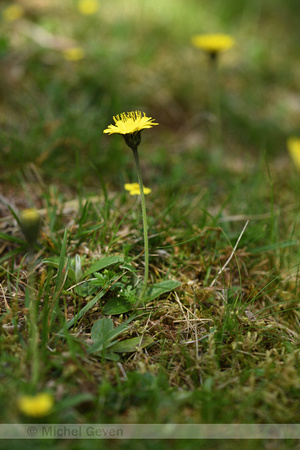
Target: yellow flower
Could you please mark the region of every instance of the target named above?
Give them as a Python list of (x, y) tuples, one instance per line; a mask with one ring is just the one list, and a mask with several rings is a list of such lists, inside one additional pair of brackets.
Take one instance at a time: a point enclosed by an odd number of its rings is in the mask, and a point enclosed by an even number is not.
[(132, 150), (137, 149), (141, 141), (140, 131), (144, 129), (148, 129), (155, 125), (158, 125), (158, 123), (154, 123), (154, 119), (143, 114), (139, 111), (123, 113), (119, 115), (113, 117), (115, 125), (109, 125), (108, 128), (103, 131), (105, 133), (111, 134), (115, 133), (123, 135), (126, 143)]
[(97, 0), (80, 0), (77, 5), (77, 7), (80, 13), (84, 15), (90, 15), (94, 14), (98, 11), (99, 7), (99, 4)]
[(150, 117), (147, 117), (144, 112), (143, 114), (139, 111), (123, 113), (119, 115), (113, 117), (115, 125), (109, 125), (108, 128), (103, 131), (105, 133), (111, 134), (115, 133), (123, 135), (126, 143), (132, 150), (136, 150), (140, 143), (141, 139), (140, 131), (144, 129), (148, 129), (155, 125), (159, 125)]
[(78, 61), (84, 58), (84, 51), (82, 47), (73, 47), (71, 48), (65, 49), (63, 52), (64, 58), (68, 61)]
[(31, 224), (35, 223), (40, 220), (40, 217), (36, 209), (32, 208), (28, 208), (21, 211), (20, 216), (21, 222), (28, 225), (33, 225)]
[(30, 245), (33, 245), (37, 239), (39, 232), (41, 220), (39, 213), (33, 208), (30, 208), (22, 210), (19, 217), (21, 228), (25, 238)]
[(2, 15), (3, 19), (7, 22), (11, 22), (15, 21), (24, 15), (24, 9), (21, 5), (15, 4), (12, 5), (7, 7), (2, 11)]
[[(139, 184), (137, 183), (126, 183), (124, 186), (125, 190), (129, 191), (129, 194), (132, 195), (140, 195), (140, 191)], [(151, 193), (151, 189), (144, 186), (143, 189), (145, 195), (147, 195)]]
[(28, 416), (35, 417), (42, 417), (48, 415), (51, 411), (53, 407), (54, 403), (53, 397), (47, 393), (41, 393), (34, 396), (29, 396), (25, 395), (20, 397), (18, 401), (18, 406), (20, 411)]
[(300, 138), (295, 136), (291, 136), (288, 140), (287, 143), (287, 147), (291, 157), (297, 169), (300, 170)]
[(214, 56), (221, 52), (225, 51), (231, 48), (235, 44), (235, 40), (231, 36), (224, 34), (206, 34), (202, 35), (196, 35), (192, 36), (191, 40), (193, 45), (201, 49), (206, 52), (212, 56)]
[(109, 125), (107, 129), (104, 130), (104, 133), (112, 134), (114, 133), (123, 134), (121, 135), (131, 134), (139, 131), (143, 129), (148, 129), (155, 125), (158, 125), (158, 123), (153, 123), (154, 119), (147, 117), (143, 112), (144, 116), (140, 111), (131, 112), (123, 113), (119, 115), (113, 117), (115, 125)]

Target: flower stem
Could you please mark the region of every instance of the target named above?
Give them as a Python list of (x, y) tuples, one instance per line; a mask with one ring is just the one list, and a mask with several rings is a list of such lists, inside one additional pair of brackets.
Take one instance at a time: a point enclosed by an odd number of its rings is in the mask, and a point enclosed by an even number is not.
[(210, 59), (209, 63), (209, 81), (210, 85), (209, 89), (210, 93), (210, 113), (212, 114), (211, 131), (211, 146), (216, 153), (217, 160), (221, 156), (222, 152), (222, 119), (221, 115), (220, 92), (219, 80), (218, 65), (218, 57), (216, 54), (215, 58)]
[(144, 275), (143, 288), (141, 292), (141, 298), (142, 300), (146, 292), (147, 286), (148, 277), (149, 269), (149, 259), (148, 236), (148, 230), (147, 219), (145, 199), (142, 176), (139, 160), (138, 149), (137, 147), (132, 147), (133, 152), (136, 165), (138, 180), (140, 190), (140, 194), (142, 213), (143, 224), (144, 238), (144, 250), (145, 266)]
[(28, 285), (29, 309), (29, 321), (30, 329), (29, 327), (30, 338), (29, 338), (31, 358), (31, 378), (32, 385), (35, 389), (38, 383), (39, 373), (39, 348), (38, 350), (39, 333), (37, 319), (37, 300), (35, 296), (35, 291), (34, 284), (35, 286), (34, 265), (34, 259), (33, 250), (31, 249), (28, 256), (29, 260), (29, 281)]

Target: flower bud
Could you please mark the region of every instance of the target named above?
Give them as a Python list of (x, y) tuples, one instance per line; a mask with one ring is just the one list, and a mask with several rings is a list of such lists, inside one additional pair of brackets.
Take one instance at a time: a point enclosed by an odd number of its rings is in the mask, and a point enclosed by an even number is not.
[(33, 246), (37, 240), (40, 228), (41, 220), (39, 213), (33, 208), (28, 208), (21, 211), (19, 219), (20, 223), (21, 229), (26, 240), (30, 246)]

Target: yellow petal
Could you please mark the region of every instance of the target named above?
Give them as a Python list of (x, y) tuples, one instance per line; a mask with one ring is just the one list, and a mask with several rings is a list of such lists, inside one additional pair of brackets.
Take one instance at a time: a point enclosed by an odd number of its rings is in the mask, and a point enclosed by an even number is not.
[(21, 5), (15, 4), (14, 4), (7, 7), (2, 11), (2, 15), (3, 19), (7, 22), (11, 22), (15, 21), (24, 15), (24, 9)]
[(191, 40), (193, 45), (209, 53), (217, 53), (225, 51), (232, 47), (235, 43), (235, 40), (231, 36), (224, 34), (205, 34), (203, 35), (196, 35), (192, 36)]
[(298, 170), (300, 170), (300, 138), (293, 136), (292, 136), (288, 139), (287, 143), (287, 147), (290, 154), (291, 158), (295, 165)]
[[(126, 183), (124, 186), (125, 189), (129, 191), (129, 194), (133, 196), (134, 195), (140, 195), (140, 191), (139, 184), (137, 183)], [(143, 189), (145, 195), (148, 195), (150, 192), (151, 194), (151, 189), (147, 187), (144, 186)]]
[(28, 226), (33, 225), (34, 225), (38, 222), (40, 222), (40, 216), (36, 209), (32, 208), (28, 208), (23, 210), (20, 212), (20, 222)]
[(139, 191), (139, 184), (137, 183), (125, 183), (124, 187), (125, 189), (125, 190), (129, 191), (138, 189)]
[(96, 13), (99, 9), (99, 2), (96, 0), (80, 0), (77, 5), (77, 7), (80, 13), (84, 15), (91, 15)]
[(123, 113), (113, 117), (114, 125), (110, 125), (102, 132), (109, 134), (117, 133), (122, 135), (135, 133), (144, 129), (148, 129), (155, 125), (159, 125), (150, 117), (147, 117), (144, 112), (143, 114), (139, 111)]
[(133, 189), (128, 193), (132, 196), (137, 195), (140, 195), (140, 190), (138, 189)]
[(38, 212), (33, 208), (29, 208), (21, 211), (19, 216), (20, 224), (23, 233), (25, 238), (30, 245), (33, 245), (36, 241), (38, 237), (39, 232), (41, 223), (41, 218)]
[(34, 396), (29, 396), (25, 395), (20, 397), (18, 401), (18, 406), (20, 411), (25, 414), (32, 417), (42, 417), (49, 414), (53, 408), (54, 402), (53, 398), (50, 394), (46, 393), (41, 393)]
[(83, 48), (79, 47), (74, 47), (66, 49), (63, 52), (64, 58), (68, 61), (78, 61), (84, 58), (84, 52)]

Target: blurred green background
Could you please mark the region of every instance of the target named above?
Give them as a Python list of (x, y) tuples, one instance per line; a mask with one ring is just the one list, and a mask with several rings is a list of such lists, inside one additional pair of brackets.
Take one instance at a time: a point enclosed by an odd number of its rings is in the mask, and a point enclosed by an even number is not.
[[(13, 224), (8, 205), (16, 211), (31, 205), (44, 215), (41, 253), (47, 257), (61, 257), (63, 231), (68, 229), (67, 253), (69, 257), (82, 256), (83, 264), (96, 262), (102, 254), (143, 255), (139, 201), (124, 192), (124, 182), (137, 182), (133, 156), (121, 136), (102, 134), (116, 114), (140, 109), (160, 125), (142, 132), (142, 142), (139, 148), (144, 184), (153, 190), (147, 201), (151, 255), (151, 282), (172, 278), (183, 282), (178, 299), (201, 315), (206, 311), (217, 330), (216, 344), (199, 339), (199, 351), (182, 345), (182, 337), (196, 341), (199, 335), (185, 328), (175, 297), (163, 298), (153, 307), (158, 321), (157, 347), (147, 360), (122, 360), (129, 375), (127, 384), (120, 381), (119, 367), (111, 368), (112, 384), (99, 383), (102, 366), (88, 363), (90, 379), (73, 371), (73, 361), (79, 366), (82, 360), (77, 358), (77, 345), (67, 342), (76, 358), (71, 359), (60, 349), (53, 359), (46, 348), (44, 354), (45, 371), (40, 383), (41, 388), (64, 385), (67, 399), (90, 390), (100, 401), (73, 415), (63, 415), (64, 420), (97, 420), (110, 410), (110, 417), (132, 421), (153, 415), (154, 420), (185, 421), (193, 414), (196, 421), (236, 422), (297, 420), (297, 372), (299, 317), (296, 307), (299, 289), (299, 174), (289, 158), (286, 142), (289, 135), (300, 135), (300, 0), (34, 0), (0, 1), (0, 208), (3, 256), (2, 283), (8, 294), (19, 292), (26, 283), (24, 247), (19, 247), (17, 224)], [(219, 98), (222, 121), (222, 152), (217, 154), (211, 144), (211, 125), (215, 119), (211, 110), (211, 98), (215, 93), (207, 54), (191, 45), (191, 35), (204, 33), (227, 33), (235, 39), (235, 46), (220, 55), (218, 62)], [(27, 381), (28, 367), (19, 363), (25, 355), (23, 341), (13, 341), (16, 347), (12, 347), (3, 339), (5, 377), (2, 386), (12, 418), (16, 422), (14, 395)], [(268, 328), (268, 321), (245, 322), (234, 314), (237, 302), (245, 302), (264, 315), (273, 314), (279, 328)], [(51, 298), (53, 272), (51, 265), (41, 273), (40, 297)], [(229, 265), (218, 281), (220, 290), (228, 291), (228, 301), (210, 297), (214, 280), (234, 253)], [(169, 380), (142, 372), (159, 366), (166, 371)], [(236, 359), (231, 343), (239, 339), (246, 345)], [(6, 350), (13, 352), (13, 365), (6, 365)], [(190, 395), (183, 407), (182, 385)], [(167, 391), (169, 386), (179, 388), (177, 397)], [(274, 348), (275, 366), (266, 352)], [(159, 307), (167, 320), (160, 323)], [(249, 218), (249, 225), (242, 237), (241, 231)], [(62, 294), (71, 303), (69, 289)], [(148, 322), (135, 332), (147, 330)], [(198, 333), (208, 333), (210, 329), (201, 328)], [(201, 352), (201, 376), (198, 371)], [(231, 252), (237, 242), (239, 250)]]
[[(131, 156), (122, 139), (103, 135), (103, 130), (112, 120), (112, 116), (124, 111), (141, 109), (160, 123), (155, 132), (143, 133), (142, 158), (146, 166), (145, 183), (152, 184), (167, 178), (181, 181), (187, 169), (191, 175), (190, 181), (201, 174), (203, 161), (209, 156), (209, 83), (207, 57), (201, 50), (192, 47), (190, 39), (194, 33), (229, 33), (236, 41), (236, 45), (220, 57), (220, 84), (223, 127), (224, 157), (219, 164), (237, 171), (243, 162), (258, 158), (266, 152), (272, 158), (278, 157), (280, 165), (286, 163), (286, 137), (299, 131), (300, 115), (299, 87), (300, 73), (300, 29), (299, 25), (300, 5), (297, 0), (267, 0), (213, 0), (209, 2), (196, 0), (149, 0), (55, 1), (23, 0), (16, 3), (1, 1), (0, 68), (1, 72), (0, 105), (2, 181), (17, 181), (20, 172), (33, 163), (44, 181), (74, 186), (80, 181), (86, 186), (99, 185), (99, 179), (119, 186), (120, 182), (131, 177)], [(20, 8), (20, 18), (8, 20), (6, 9), (13, 4)]]

